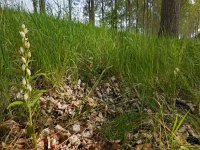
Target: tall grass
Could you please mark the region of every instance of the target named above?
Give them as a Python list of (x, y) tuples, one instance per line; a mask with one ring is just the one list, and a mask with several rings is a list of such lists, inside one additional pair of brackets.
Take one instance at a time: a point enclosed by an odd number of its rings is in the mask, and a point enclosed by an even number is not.
[[(22, 23), (25, 23), (30, 29), (29, 35), (30, 39), (30, 43), (34, 43), (31, 47), (34, 60), (32, 63), (32, 72), (39, 70), (47, 75), (48, 82), (54, 85), (62, 84), (62, 78), (68, 70), (73, 74), (74, 79), (80, 77), (87, 79), (97, 76), (106, 68), (111, 67), (107, 72), (108, 77), (114, 75), (122, 82), (124, 87), (129, 88), (129, 92), (133, 93), (137, 91), (139, 98), (151, 106), (155, 108), (155, 97), (154, 93), (157, 92), (164, 95), (169, 102), (177, 96), (182, 96), (192, 100), (198, 100), (199, 96), (198, 87), (200, 79), (200, 74), (199, 70), (200, 64), (200, 53), (199, 48), (192, 43), (186, 41), (174, 39), (159, 39), (153, 36), (143, 36), (131, 33), (111, 31), (104, 27), (93, 27), (89, 25), (85, 25), (80, 23), (75, 23), (64, 20), (59, 20), (52, 17), (43, 16), (35, 14), (30, 14), (9, 10), (1, 10), (0, 17), (0, 78), (0, 88), (2, 101), (6, 101), (10, 88), (11, 83), (15, 83), (19, 78), (18, 73), (15, 69), (18, 65), (16, 55), (18, 46), (18, 32), (17, 30)], [(175, 71), (177, 67), (180, 71), (176, 74)]]

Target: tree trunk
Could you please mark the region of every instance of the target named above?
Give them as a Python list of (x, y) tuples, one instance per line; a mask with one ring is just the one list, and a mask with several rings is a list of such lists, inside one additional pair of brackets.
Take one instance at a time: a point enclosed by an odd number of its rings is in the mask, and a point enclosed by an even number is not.
[(72, 0), (68, 0), (68, 4), (69, 12), (69, 20), (72, 20)]
[(118, 9), (118, 5), (117, 0), (114, 0), (114, 4), (113, 17), (112, 15), (113, 19), (112, 17), (113, 21), (113, 28), (116, 29), (117, 29), (118, 23), (118, 12), (117, 14)]
[(101, 14), (102, 15), (101, 18), (102, 16), (101, 20), (103, 24), (104, 22), (104, 0), (101, 0)]
[(126, 27), (129, 31), (131, 27), (131, 1), (130, 0), (126, 0)]
[(88, 8), (89, 12), (89, 21), (93, 26), (95, 23), (95, 17), (94, 4), (94, 0), (89, 0), (89, 6), (88, 4), (89, 10)]
[(145, 32), (145, 20), (146, 6), (146, 0), (144, 0), (143, 3), (143, 35)]
[(39, 2), (40, 10), (41, 15), (42, 14), (45, 14), (46, 13), (45, 8), (45, 0), (39, 0), (40, 4)]
[(39, 0), (32, 0), (34, 11), (34, 13), (37, 13), (38, 1)]
[(197, 22), (197, 30), (195, 35), (198, 36), (199, 32), (199, 28), (200, 16), (200, 12), (198, 10), (197, 15), (197, 20), (196, 18)]
[(151, 13), (151, 18), (150, 16), (151, 22), (150, 24), (151, 28), (150, 26), (151, 32), (152, 35), (154, 30), (153, 29), (154, 15), (154, 10), (155, 12), (154, 7), (154, 0), (152, 0), (151, 7), (152, 12)]
[(180, 0), (162, 0), (161, 12), (161, 16), (160, 29), (158, 35), (161, 36), (169, 36), (176, 37), (178, 36), (179, 28), (180, 12)]
[(150, 3), (149, 0), (147, 0), (146, 3), (146, 34), (150, 33), (149, 32), (149, 30), (150, 18), (149, 20), (150, 12), (150, 6), (149, 8)]
[(139, 20), (139, 0), (136, 0), (136, 34), (138, 32), (138, 28)]

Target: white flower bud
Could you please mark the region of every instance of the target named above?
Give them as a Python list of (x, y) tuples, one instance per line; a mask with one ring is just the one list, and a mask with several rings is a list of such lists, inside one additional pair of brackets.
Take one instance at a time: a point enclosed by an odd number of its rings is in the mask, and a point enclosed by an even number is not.
[(23, 89), (20, 89), (20, 93), (22, 94), (23, 93)]
[(23, 32), (26, 34), (28, 33), (28, 29), (26, 28), (22, 30), (24, 31)]
[(30, 48), (30, 44), (29, 41), (25, 41), (24, 43), (24, 47), (28, 49)]
[(32, 89), (32, 88), (30, 84), (29, 85), (28, 83), (27, 88), (31, 93)]
[(26, 79), (24, 77), (22, 80), (22, 84), (25, 85), (26, 85)]
[(20, 47), (20, 53), (23, 54), (24, 52), (24, 48), (22, 47)]
[(20, 92), (18, 92), (16, 97), (19, 99), (20, 97), (21, 99), (21, 95), (22, 96)]
[(23, 42), (28, 41), (28, 38), (24, 37), (26, 38), (22, 38), (22, 43), (25, 43)]
[(174, 73), (175, 77), (180, 71), (180, 69), (179, 68), (175, 68)]
[(26, 28), (24, 23), (23, 25), (22, 23), (22, 27), (21, 25), (22, 30), (24, 30)]
[(28, 93), (25, 93), (24, 96), (24, 100), (27, 100), (29, 96), (28, 97)]
[(22, 66), (22, 71), (25, 71), (26, 67), (26, 65), (24, 63)]
[(31, 72), (27, 67), (26, 72), (30, 77), (31, 73)]
[(31, 52), (29, 51), (27, 55), (28, 58), (31, 58)]
[(22, 62), (25, 64), (26, 64), (26, 59), (23, 57), (21, 57)]
[(175, 70), (177, 73), (181, 71), (180, 70), (179, 68), (175, 68)]
[(22, 31), (19, 32), (21, 37), (24, 38), (25, 38), (25, 33)]

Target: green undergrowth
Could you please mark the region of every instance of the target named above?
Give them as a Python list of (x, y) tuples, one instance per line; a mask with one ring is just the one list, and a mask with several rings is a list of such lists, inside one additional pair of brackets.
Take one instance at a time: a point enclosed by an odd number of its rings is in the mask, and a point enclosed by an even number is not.
[[(144, 114), (137, 113), (132, 111), (128, 111), (130, 112), (127, 112), (118, 116), (114, 119), (112, 119), (103, 125), (101, 132), (103, 136), (109, 140), (122, 140), (122, 142), (126, 142), (128, 139), (129, 138), (128, 135), (130, 132), (137, 133), (138, 130), (139, 132), (139, 129), (144, 128), (147, 126), (148, 122), (148, 115), (143, 113)], [(146, 122), (144, 121), (145, 119), (146, 121)]]
[(152, 36), (143, 36), (132, 33), (112, 31), (105, 27), (94, 27), (80, 23), (76, 23), (61, 19), (59, 20), (53, 17), (27, 13), (10, 10), (0, 10), (0, 99), (1, 106), (6, 106), (10, 96), (11, 86), (16, 84), (21, 81), (18, 68), (20, 68), (20, 61), (17, 55), (20, 41), (18, 30), (22, 23), (26, 24), (29, 30), (28, 36), (30, 39), (32, 55), (34, 60), (31, 63), (33, 74), (40, 72), (46, 74), (42, 78), (44, 83), (54, 86), (59, 86), (63, 81), (62, 77), (67, 73), (71, 74), (75, 81), (80, 77), (88, 83), (94, 77), (99, 77), (104, 69), (106, 69), (103, 79), (109, 78), (114, 75), (120, 81), (122, 88), (126, 94), (130, 96), (135, 96), (143, 102), (142, 105), (146, 105), (155, 111), (159, 111), (158, 102), (158, 95), (162, 95), (168, 104), (175, 104), (174, 100), (178, 97), (191, 101), (196, 104), (199, 104), (200, 58), (200, 46), (192, 42), (185, 40), (159, 38)]

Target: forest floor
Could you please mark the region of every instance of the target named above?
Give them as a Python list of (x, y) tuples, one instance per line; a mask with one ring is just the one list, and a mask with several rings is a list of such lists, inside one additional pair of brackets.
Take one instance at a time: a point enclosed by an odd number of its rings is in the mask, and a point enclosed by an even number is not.
[[(141, 106), (140, 98), (136, 95), (131, 98), (123, 94), (119, 83), (116, 77), (112, 76), (108, 80), (97, 83), (97, 80), (92, 80), (94, 86), (84, 83), (80, 78), (76, 84), (72, 84), (70, 77), (66, 77), (64, 84), (57, 90), (50, 90), (42, 95), (40, 99), (38, 110), (35, 115), (35, 125), (37, 136), (38, 150), (74, 150), (78, 149), (89, 150), (118, 150), (122, 149), (139, 150), (168, 149), (200, 149), (199, 133), (197, 133), (191, 124), (179, 122), (177, 116), (163, 111), (162, 113), (158, 114), (146, 106)], [(9, 117), (0, 125), (1, 141), (0, 149), (16, 150), (33, 149), (32, 140), (25, 134), (26, 122), (22, 117)], [(194, 105), (193, 105), (180, 100), (177, 103), (177, 109), (194, 109)], [(167, 116), (171, 116), (175, 120), (172, 124)], [(170, 142), (171, 138), (174, 142)], [(172, 148), (172, 143), (175, 146)], [(160, 119), (157, 118), (161, 115)], [(158, 101), (158, 107), (160, 105)]]
[[(198, 41), (184, 39), (158, 38), (154, 35), (150, 36), (142, 35), (135, 33), (123, 32), (115, 30), (111, 30), (107, 27), (96, 27), (48, 16), (36, 14), (31, 14), (14, 10), (5, 9), (0, 12), (0, 101), (0, 149), (17, 150), (26, 150), (33, 149), (32, 140), (30, 134), (33, 130), (28, 130), (27, 120), (33, 117), (37, 140), (37, 150), (52, 150), (63, 149), (74, 150), (79, 149), (88, 150), (116, 150), (120, 149), (131, 150), (178, 149), (187, 150), (192, 149), (196, 150), (200, 148), (200, 74), (199, 70), (200, 66), (200, 45)], [(29, 30), (28, 35), (31, 45), (30, 49), (32, 54), (28, 53), (26, 57), (31, 57), (30, 62), (30, 68), (24, 72), (25, 61), (19, 52), (21, 40), (19, 36), (20, 27), (22, 23), (25, 23)], [(38, 104), (38, 106), (32, 115), (27, 113), (27, 107), (13, 107), (8, 110), (7, 108), (14, 103), (22, 104), (17, 99), (18, 93), (23, 89), (31, 91), (30, 102), (24, 101), (29, 96), (27, 93), (23, 95), (23, 104), (28, 105), (29, 103), (31, 108), (35, 109), (34, 104)], [(23, 78), (25, 74), (31, 74), (30, 81), (31, 86), (24, 87)], [(37, 90), (46, 90), (40, 98), (38, 102), (33, 100), (37, 94)]]

